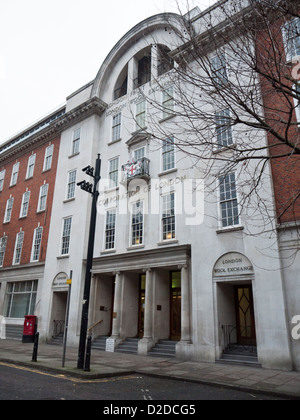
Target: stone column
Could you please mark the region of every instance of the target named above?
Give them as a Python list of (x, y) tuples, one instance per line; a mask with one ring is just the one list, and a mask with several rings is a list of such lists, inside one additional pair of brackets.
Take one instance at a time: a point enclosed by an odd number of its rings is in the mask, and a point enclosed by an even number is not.
[(118, 273), (115, 273), (115, 291), (114, 302), (113, 315), (112, 336), (115, 340), (119, 340), (120, 338), (121, 316), (122, 294), (122, 290), (123, 280), (122, 275), (120, 272), (116, 272)]
[(138, 354), (142, 354), (146, 355), (152, 346), (153, 340), (153, 273), (150, 268), (145, 270), (146, 274), (145, 297), (144, 325), (144, 334), (143, 339), (139, 341), (138, 348)]
[(152, 340), (153, 326), (152, 328), (153, 320), (153, 291), (152, 274), (152, 270), (147, 268), (146, 273), (146, 279), (145, 300), (144, 325), (144, 338), (151, 338)]
[(181, 342), (191, 342), (190, 314), (190, 296), (189, 273), (189, 269), (188, 265), (178, 266), (181, 270)]

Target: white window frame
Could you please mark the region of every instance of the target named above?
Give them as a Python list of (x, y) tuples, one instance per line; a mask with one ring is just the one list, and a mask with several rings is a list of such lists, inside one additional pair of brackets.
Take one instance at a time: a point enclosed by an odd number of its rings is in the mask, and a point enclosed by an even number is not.
[(29, 156), (28, 161), (26, 176), (26, 179), (32, 178), (34, 173), (35, 164), (36, 158), (36, 154), (33, 154)]
[(53, 155), (54, 149), (54, 145), (52, 144), (46, 148), (45, 153), (43, 168), (43, 172), (50, 170), (52, 166)]
[[(66, 194), (66, 200), (70, 200), (74, 198), (75, 198), (76, 186), (77, 173), (77, 169), (74, 169), (68, 172), (68, 178)], [(75, 172), (75, 176), (73, 175)], [(74, 176), (73, 177), (73, 178), (70, 177)]]
[(136, 126), (136, 130), (142, 130), (146, 128), (146, 112), (147, 114), (146, 100), (144, 99), (136, 103), (136, 111), (135, 116)]
[(73, 131), (72, 142), (72, 146), (71, 155), (75, 155), (80, 153), (80, 148), (82, 127), (79, 127)]
[(20, 218), (24, 218), (27, 217), (28, 213), (30, 198), (31, 192), (27, 190), (27, 191), (23, 193), (22, 201), (20, 210), (20, 214), (19, 216)]
[(174, 88), (173, 84), (163, 90), (162, 93), (162, 108), (163, 106), (162, 115), (162, 119), (166, 119), (174, 115), (175, 107)]
[[(225, 148), (229, 146), (233, 145), (233, 132), (231, 124), (230, 126), (231, 118), (231, 114), (230, 109), (222, 109), (224, 110), (216, 111), (215, 113), (216, 135), (216, 148), (219, 149)], [(228, 123), (226, 125), (226, 121), (227, 119)]]
[(14, 252), (13, 261), (13, 265), (19, 265), (21, 261), (22, 251), (24, 239), (24, 231), (21, 231), (17, 233), (16, 238)]
[(16, 162), (13, 166), (11, 177), (10, 184), (10, 186), (13, 186), (17, 184), (18, 175), (19, 171), (20, 162)]
[(5, 168), (4, 170), (0, 171), (0, 192), (3, 191), (4, 181), (6, 172)]
[(9, 223), (11, 220), (12, 211), (13, 209), (14, 199), (15, 198), (11, 197), (7, 200), (6, 207), (4, 218), (4, 223)]
[(211, 77), (212, 79), (218, 87), (221, 87), (227, 84), (229, 80), (228, 75), (228, 69), (227, 56), (225, 51), (220, 51), (220, 50), (214, 54), (211, 58), (210, 60), (211, 64)]
[[(144, 201), (140, 200), (137, 201), (131, 204), (131, 217), (130, 230), (131, 234), (130, 235), (130, 247), (139, 246), (144, 245), (144, 235), (145, 231), (144, 220)], [(140, 221), (134, 223), (134, 217), (137, 213), (142, 215), (141, 220), (138, 220)], [(137, 232), (140, 232), (140, 230), (142, 231), (142, 235), (137, 235)], [(137, 211), (137, 207), (141, 207), (141, 211)], [(136, 227), (135, 231), (136, 235), (134, 235), (134, 227)], [(141, 224), (141, 229), (137, 226)]]
[[(108, 160), (108, 173), (109, 185), (109, 189), (112, 189), (118, 187), (119, 183), (119, 156)], [(115, 167), (113, 167), (113, 162), (117, 161), (117, 166)]]
[[(104, 250), (107, 251), (115, 250), (116, 246), (116, 233), (117, 217), (117, 213), (116, 208), (106, 209), (106, 211), (104, 223)], [(109, 213), (114, 214), (114, 223), (113, 228), (107, 228), (108, 226), (108, 217)], [(109, 231), (113, 231), (113, 240), (111, 240), (107, 241)], [(112, 235), (110, 235), (110, 238), (112, 238)], [(109, 246), (110, 244), (114, 246)]]
[[(171, 241), (176, 239), (176, 199), (175, 192), (173, 191), (168, 192), (168, 193), (161, 195), (161, 237), (163, 242), (172, 240)], [(167, 226), (166, 220), (169, 218), (175, 219), (171, 222), (172, 227), (174, 227), (168, 234), (164, 227)], [(173, 202), (174, 206), (173, 209), (166, 206), (166, 201), (172, 194), (173, 196)], [(165, 210), (174, 214), (166, 215)], [(168, 200), (171, 202), (171, 198)]]
[[(295, 17), (295, 18), (284, 24), (282, 28), (282, 33), (284, 46), (286, 54), (286, 61), (288, 62), (292, 61), (293, 58), (300, 55), (300, 18)], [(292, 36), (291, 32), (295, 27), (296, 24), (299, 28), (295, 29), (299, 31), (299, 35), (293, 36)], [(297, 37), (299, 37), (299, 40), (297, 40)]]
[(49, 184), (44, 183), (40, 188), (38, 204), (37, 212), (42, 212), (46, 210), (47, 202), (47, 198), (48, 194)]
[[(241, 226), (241, 217), (240, 212), (239, 199), (235, 172), (230, 172), (230, 173), (219, 176), (218, 181), (218, 206), (220, 225), (219, 224), (220, 229), (224, 230)], [(222, 181), (223, 179), (223, 183), (226, 177), (230, 177), (233, 175), (234, 177), (234, 191), (231, 187), (230, 190), (226, 190), (225, 185), (224, 188), (224, 192), (221, 191)], [(226, 210), (227, 214), (226, 219), (223, 215), (223, 210)], [(232, 216), (229, 216), (228, 215), (228, 211), (230, 208), (232, 212)], [(230, 217), (233, 219), (233, 223), (227, 223)], [(237, 210), (237, 215), (234, 215), (234, 208), (238, 209)], [(222, 204), (226, 204), (226, 208), (222, 209)], [(225, 196), (222, 200), (222, 194), (225, 194)], [(227, 206), (231, 202), (231, 207)], [(230, 180), (230, 185), (232, 184), (232, 180)], [(234, 222), (237, 217), (237, 223)], [(232, 204), (236, 201), (236, 205)]]
[[(43, 231), (43, 227), (38, 226), (34, 231), (32, 246), (31, 257), (31, 262), (35, 262), (39, 261), (40, 257), (40, 253), (42, 240)], [(37, 234), (39, 234), (39, 237), (37, 237)], [(35, 251), (37, 250), (38, 252)]]
[(2, 236), (4, 237), (0, 238), (0, 267), (3, 267), (5, 255), (7, 242), (7, 236)]
[(67, 256), (71, 253), (70, 252), (71, 232), (73, 219), (72, 216), (68, 216), (63, 219), (62, 226), (61, 242), (60, 247), (60, 255), (63, 256)]
[(122, 113), (118, 113), (112, 117), (112, 143), (121, 139), (122, 118)]
[[(163, 141), (162, 150), (162, 156), (161, 154), (162, 163), (161, 161), (162, 172), (165, 172), (170, 171), (176, 169), (176, 159), (175, 144), (175, 140), (173, 136), (170, 136), (169, 138)], [(171, 164), (173, 160), (173, 165), (170, 166), (170, 162)]]
[(296, 118), (299, 125), (300, 125), (300, 88), (300, 84), (298, 85), (293, 85), (293, 89), (299, 92), (299, 96), (298, 99), (294, 98), (294, 102)]

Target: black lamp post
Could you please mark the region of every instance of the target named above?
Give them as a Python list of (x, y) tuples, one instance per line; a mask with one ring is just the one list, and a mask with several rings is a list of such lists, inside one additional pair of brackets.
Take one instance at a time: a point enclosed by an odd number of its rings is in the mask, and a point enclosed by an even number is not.
[(93, 258), (95, 233), (97, 210), (97, 201), (99, 194), (97, 187), (101, 177), (100, 178), (101, 162), (100, 156), (98, 153), (95, 169), (89, 166), (85, 167), (82, 171), (94, 179), (94, 185), (85, 181), (79, 182), (77, 185), (83, 190), (91, 194), (93, 198), (92, 205), (90, 222), (90, 226), (88, 247), (85, 279), (83, 299), (81, 326), (77, 367), (79, 369), (83, 369), (85, 356), (88, 324), (89, 301), (90, 297), (91, 273)]

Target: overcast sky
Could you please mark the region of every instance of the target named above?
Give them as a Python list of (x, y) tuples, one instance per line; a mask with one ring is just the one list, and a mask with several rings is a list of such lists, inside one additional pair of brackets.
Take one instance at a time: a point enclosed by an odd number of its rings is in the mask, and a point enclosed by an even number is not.
[[(136, 24), (150, 16), (164, 12), (178, 12), (177, 0), (0, 0), (0, 144), (64, 103), (67, 96), (82, 86), (94, 79), (104, 59), (121, 37)], [(203, 11), (217, 0), (178, 0), (184, 14), (187, 10), (186, 3), (191, 8), (198, 6)]]

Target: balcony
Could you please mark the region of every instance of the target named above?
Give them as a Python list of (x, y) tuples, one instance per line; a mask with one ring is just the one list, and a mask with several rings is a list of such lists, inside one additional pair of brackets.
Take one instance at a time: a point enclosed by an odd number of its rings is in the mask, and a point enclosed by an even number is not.
[(123, 174), (122, 179), (123, 182), (128, 182), (133, 179), (137, 178), (141, 178), (147, 180), (147, 182), (150, 178), (149, 169), (150, 160), (144, 157), (139, 159), (135, 160), (128, 161), (125, 165), (122, 165), (122, 170)]

